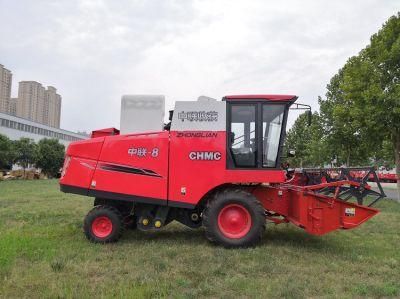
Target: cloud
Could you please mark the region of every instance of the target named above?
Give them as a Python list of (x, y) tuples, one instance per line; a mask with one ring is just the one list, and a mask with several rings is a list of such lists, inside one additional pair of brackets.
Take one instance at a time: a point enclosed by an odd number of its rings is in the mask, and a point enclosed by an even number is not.
[(97, 0), (53, 1), (22, 1), (0, 0), (0, 17), (7, 26), (0, 26), (0, 62), (14, 72), (14, 95), (18, 80), (36, 80), (48, 85), (55, 85), (63, 97), (62, 127), (72, 130), (91, 130), (97, 128), (119, 125), (120, 95), (130, 93), (167, 94), (167, 109), (172, 109), (174, 100), (193, 100), (203, 94), (218, 98), (226, 94), (255, 93), (287, 93), (300, 95), (299, 101), (317, 106), (317, 96), (325, 94), (325, 87), (332, 75), (353, 55), (368, 43), (370, 35), (377, 31), (388, 17), (396, 13), (398, 9), (397, 1), (261, 1), (105, 1)]

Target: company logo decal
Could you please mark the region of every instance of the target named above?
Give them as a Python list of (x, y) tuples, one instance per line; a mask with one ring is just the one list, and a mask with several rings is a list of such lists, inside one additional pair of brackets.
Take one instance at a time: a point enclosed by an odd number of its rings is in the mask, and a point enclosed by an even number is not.
[(189, 159), (192, 160), (212, 161), (217, 161), (221, 160), (221, 156), (222, 156), (220, 152), (199, 151), (198, 151), (194, 151), (189, 153)]
[(177, 137), (197, 138), (216, 138), (218, 135), (218, 133), (216, 132), (177, 132)]
[(191, 122), (195, 121), (198, 122), (214, 122), (218, 121), (218, 112), (214, 111), (193, 111), (185, 112), (183, 111), (178, 113), (178, 119), (179, 119), (183, 122), (186, 120)]
[(150, 150), (146, 149), (148, 148), (140, 147), (132, 147), (128, 149), (128, 155), (132, 157), (134, 156), (141, 157), (145, 157), (150, 156), (154, 158), (159, 156), (159, 150), (158, 148), (154, 148)]

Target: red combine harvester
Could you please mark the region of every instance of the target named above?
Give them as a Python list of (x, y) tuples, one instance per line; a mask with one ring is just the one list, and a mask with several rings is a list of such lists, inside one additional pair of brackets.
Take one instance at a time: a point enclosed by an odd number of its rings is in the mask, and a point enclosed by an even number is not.
[[(380, 182), (389, 183), (396, 183), (398, 179), (398, 178), (396, 174), (396, 170), (395, 169), (389, 170), (383, 169), (385, 170), (378, 170), (377, 173), (378, 178)], [(370, 174), (369, 181), (375, 181), (375, 177), (374, 179)]]
[[(256, 244), (262, 236), (267, 221), (277, 224), (290, 222), (314, 235), (322, 235), (338, 229), (348, 229), (356, 227), (378, 213), (371, 205), (385, 196), (373, 169), (304, 169), (296, 171), (282, 169), (280, 163), (289, 109), (311, 110), (309, 106), (295, 103), (297, 97), (292, 95), (236, 95), (223, 97), (222, 102), (200, 96), (198, 101), (176, 102), (174, 111), (170, 113), (170, 123), (157, 131), (138, 133), (123, 132), (121, 119), (121, 131), (111, 128), (92, 132), (92, 139), (70, 143), (67, 150), (60, 183), (61, 191), (94, 197), (94, 207), (87, 215), (84, 221), (84, 232), (90, 241), (103, 243), (117, 241), (125, 228), (136, 228), (142, 230), (157, 230), (174, 220), (192, 228), (204, 227), (206, 236), (211, 241), (226, 247), (244, 247)], [(373, 191), (366, 183), (371, 174), (376, 179), (380, 192)], [(359, 171), (365, 171), (363, 178), (352, 174)], [(134, 123), (135, 119), (124, 117)], [(145, 122), (153, 122), (152, 117)]]

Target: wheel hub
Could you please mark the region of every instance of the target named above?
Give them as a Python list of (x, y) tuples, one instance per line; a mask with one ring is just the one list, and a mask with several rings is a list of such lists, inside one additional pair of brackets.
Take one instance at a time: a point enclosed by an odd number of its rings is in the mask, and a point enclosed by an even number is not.
[(113, 227), (113, 225), (111, 219), (105, 216), (99, 216), (101, 217), (97, 217), (92, 223), (92, 231), (95, 236), (100, 238), (104, 238), (110, 235), (112, 231)]
[(230, 204), (221, 209), (218, 216), (218, 225), (221, 232), (224, 236), (229, 238), (236, 239), (244, 237), (250, 230), (252, 225), (251, 216), (248, 210), (244, 206), (237, 204)]

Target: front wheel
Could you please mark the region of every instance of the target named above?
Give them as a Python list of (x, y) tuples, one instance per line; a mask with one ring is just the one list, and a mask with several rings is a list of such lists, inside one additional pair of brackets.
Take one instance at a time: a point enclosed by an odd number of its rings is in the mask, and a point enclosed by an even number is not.
[(246, 247), (253, 246), (259, 242), (265, 229), (265, 218), (264, 209), (258, 200), (252, 194), (240, 189), (227, 189), (220, 192), (216, 193), (214, 197), (209, 201), (203, 215), (203, 224), (205, 228), (207, 238), (212, 242), (223, 245), (225, 247)]
[(98, 205), (93, 208), (87, 215), (84, 220), (84, 232), (87, 238), (91, 241), (95, 243), (105, 243), (116, 242), (121, 237), (124, 227), (123, 222), (123, 218), (120, 212), (115, 208), (110, 206), (102, 205)]

